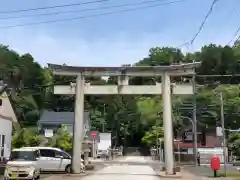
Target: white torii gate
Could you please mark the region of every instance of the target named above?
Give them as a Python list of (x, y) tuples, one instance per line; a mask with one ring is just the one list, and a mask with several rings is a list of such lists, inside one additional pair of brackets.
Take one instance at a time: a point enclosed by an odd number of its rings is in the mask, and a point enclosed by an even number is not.
[[(171, 95), (171, 86), (170, 77), (173, 76), (194, 75), (196, 66), (200, 65), (200, 63), (188, 63), (190, 64), (185, 64), (166, 66), (146, 66), (124, 67), (82, 67), (58, 65), (54, 64), (49, 64), (50, 69), (52, 69), (54, 75), (72, 76), (76, 76), (76, 83), (68, 85), (64, 85), (54, 86), (54, 94), (63, 94), (67, 95), (71, 94), (75, 94), (75, 118), (74, 122), (73, 145), (72, 167), (73, 173), (80, 173), (81, 146), (83, 126), (84, 102), (84, 94), (155, 94), (162, 94), (163, 100), (163, 115), (164, 133), (165, 165), (167, 174), (174, 174), (173, 140), (172, 117)], [(87, 83), (85, 85), (85, 77), (91, 77), (114, 76), (118, 76), (118, 85), (91, 85)], [(162, 83), (156, 83), (156, 85), (128, 85), (129, 77), (155, 77), (160, 75), (162, 79)], [(182, 95), (193, 94), (193, 86), (190, 84), (180, 84), (178, 85), (173, 85), (173, 89), (172, 93), (175, 94)]]

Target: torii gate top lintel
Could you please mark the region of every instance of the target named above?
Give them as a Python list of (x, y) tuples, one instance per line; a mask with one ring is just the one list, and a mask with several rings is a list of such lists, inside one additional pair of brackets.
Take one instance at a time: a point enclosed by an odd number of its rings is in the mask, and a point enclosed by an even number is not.
[(52, 69), (54, 75), (75, 76), (81, 74), (85, 76), (136, 76), (140, 76), (144, 77), (149, 76), (161, 76), (164, 72), (168, 72), (170, 76), (174, 76), (191, 75), (195, 74), (195, 68), (199, 66), (201, 62), (193, 62), (195, 63), (180, 64), (165, 66), (141, 66), (119, 67), (88, 67), (70, 66), (54, 64), (48, 64), (49, 68)]

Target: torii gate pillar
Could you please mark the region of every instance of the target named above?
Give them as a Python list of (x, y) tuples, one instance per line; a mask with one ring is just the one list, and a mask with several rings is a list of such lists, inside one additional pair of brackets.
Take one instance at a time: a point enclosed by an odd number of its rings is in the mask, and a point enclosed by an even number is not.
[(73, 141), (74, 147), (73, 145), (72, 162), (72, 173), (78, 174), (80, 171), (81, 156), (82, 146), (82, 141), (83, 135), (82, 137), (83, 132), (83, 128), (84, 124), (83, 125), (84, 119), (84, 90), (83, 92), (84, 86), (84, 81), (85, 83), (84, 76), (80, 75), (78, 75), (76, 79), (75, 96), (75, 111), (74, 116), (73, 135)]
[(163, 116), (164, 136), (164, 142), (168, 142), (169, 143), (164, 143), (164, 150), (165, 160), (166, 174), (172, 175), (174, 172), (174, 166), (173, 147), (173, 143), (170, 143), (173, 141), (172, 114), (171, 94), (171, 85), (170, 76), (165, 72), (162, 76), (162, 90), (163, 110)]

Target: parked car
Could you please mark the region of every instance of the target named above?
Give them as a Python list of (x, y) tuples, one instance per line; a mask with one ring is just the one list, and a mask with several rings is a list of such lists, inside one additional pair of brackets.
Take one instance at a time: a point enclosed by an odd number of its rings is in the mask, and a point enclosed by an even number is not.
[(40, 169), (38, 166), (38, 159), (40, 155), (40, 153), (38, 149), (34, 149), (30, 148), (26, 149), (19, 148), (21, 149), (13, 149), (11, 153), (10, 157), (6, 165), (5, 171), (4, 174), (4, 178), (5, 180), (12, 179), (39, 179), (40, 177)]
[(108, 151), (106, 150), (98, 150), (97, 153), (97, 158), (102, 158), (107, 156), (108, 155)]
[[(63, 172), (70, 173), (71, 171), (71, 156), (66, 152), (58, 148), (50, 147), (24, 147), (24, 149), (26, 149), (30, 148), (30, 149), (34, 148), (39, 150), (40, 152), (40, 156), (38, 162), (39, 168), (40, 166), (41, 171), (54, 172)], [(81, 170), (84, 170), (83, 159), (81, 159), (82, 163), (81, 164)]]

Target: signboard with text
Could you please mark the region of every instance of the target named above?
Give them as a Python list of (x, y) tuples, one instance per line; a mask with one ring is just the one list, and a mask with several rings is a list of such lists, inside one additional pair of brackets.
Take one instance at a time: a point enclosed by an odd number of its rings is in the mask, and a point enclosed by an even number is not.
[[(193, 142), (193, 132), (184, 132), (183, 136), (183, 140), (181, 141), (186, 142), (190, 142), (188, 143)], [(200, 142), (201, 142), (202, 137), (202, 133), (200, 132), (198, 132), (197, 135), (197, 141)]]

